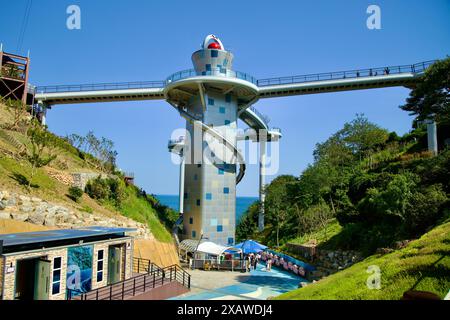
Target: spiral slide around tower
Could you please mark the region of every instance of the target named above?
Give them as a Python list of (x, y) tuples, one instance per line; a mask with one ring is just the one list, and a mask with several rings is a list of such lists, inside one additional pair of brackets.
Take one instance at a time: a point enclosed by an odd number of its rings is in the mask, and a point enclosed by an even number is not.
[(193, 125), (197, 125), (201, 127), (203, 131), (207, 132), (209, 134), (222, 144), (226, 146), (230, 150), (232, 151), (239, 164), (239, 172), (236, 178), (236, 184), (238, 184), (243, 178), (245, 174), (246, 166), (244, 158), (242, 154), (233, 143), (226, 139), (221, 133), (200, 121), (190, 114), (184, 110), (177, 108), (181, 116), (183, 117)]

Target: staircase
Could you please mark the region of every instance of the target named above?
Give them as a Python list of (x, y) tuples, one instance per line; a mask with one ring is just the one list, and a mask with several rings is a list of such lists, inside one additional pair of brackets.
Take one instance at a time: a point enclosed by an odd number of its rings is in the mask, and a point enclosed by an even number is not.
[(185, 271), (178, 265), (174, 265), (162, 268), (153, 263), (149, 259), (133, 258), (133, 277), (113, 284), (83, 293), (76, 290), (68, 289), (67, 300), (142, 300), (165, 299), (187, 292), (190, 288), (190, 274)]

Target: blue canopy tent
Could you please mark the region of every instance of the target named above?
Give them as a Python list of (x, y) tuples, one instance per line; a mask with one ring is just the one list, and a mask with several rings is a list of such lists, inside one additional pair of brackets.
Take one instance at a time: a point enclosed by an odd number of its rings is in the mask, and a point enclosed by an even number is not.
[(261, 244), (256, 241), (252, 240), (246, 240), (236, 245), (235, 244), (234, 248), (241, 249), (244, 254), (255, 253), (262, 251), (268, 248), (267, 247), (267, 246)]

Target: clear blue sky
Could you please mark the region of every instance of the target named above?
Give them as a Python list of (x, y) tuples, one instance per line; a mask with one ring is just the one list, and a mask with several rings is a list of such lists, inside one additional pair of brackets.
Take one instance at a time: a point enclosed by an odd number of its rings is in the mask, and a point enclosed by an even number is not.
[[(412, 63), (443, 57), (450, 53), (450, 0), (422, 1), (157, 1), (68, 1), (34, 0), (20, 53), (31, 51), (31, 83), (38, 85), (155, 80), (162, 80), (173, 72), (191, 67), (190, 54), (198, 49), (205, 35), (214, 33), (235, 53), (234, 68), (260, 78)], [(123, 170), (135, 171), (137, 183), (151, 193), (176, 194), (178, 186), (178, 167), (171, 163), (166, 144), (173, 129), (184, 127), (184, 121), (165, 101), (148, 101), (56, 106), (48, 114), (48, 123), (51, 130), (61, 135), (72, 133), (84, 134), (93, 129), (96, 135), (113, 139), (119, 152), (118, 163)], [(271, 118), (270, 125), (283, 128), (280, 174), (299, 174), (312, 160), (312, 152), (316, 143), (323, 141), (358, 113), (363, 113), (373, 122), (402, 134), (410, 129), (412, 118), (398, 108), (409, 94), (406, 88), (391, 88), (260, 100), (255, 106)], [(16, 52), (21, 24), (28, 0), (16, 0), (3, 3), (0, 12), (0, 38), (5, 51)], [(257, 166), (253, 165), (238, 188), (238, 196), (258, 195)], [(74, 3), (81, 7), (82, 30), (67, 30), (66, 25), (66, 7)], [(369, 30), (366, 26), (366, 9), (371, 3), (381, 6), (381, 30)]]

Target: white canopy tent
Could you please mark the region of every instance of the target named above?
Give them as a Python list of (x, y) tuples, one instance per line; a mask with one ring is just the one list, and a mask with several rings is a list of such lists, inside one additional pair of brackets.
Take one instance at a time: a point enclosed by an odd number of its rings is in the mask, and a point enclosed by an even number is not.
[(210, 241), (206, 241), (201, 243), (200, 243), (196, 251), (201, 253), (210, 254), (208, 255), (218, 256), (222, 255), (225, 251), (229, 249), (233, 249), (232, 247), (228, 247), (217, 244)]

